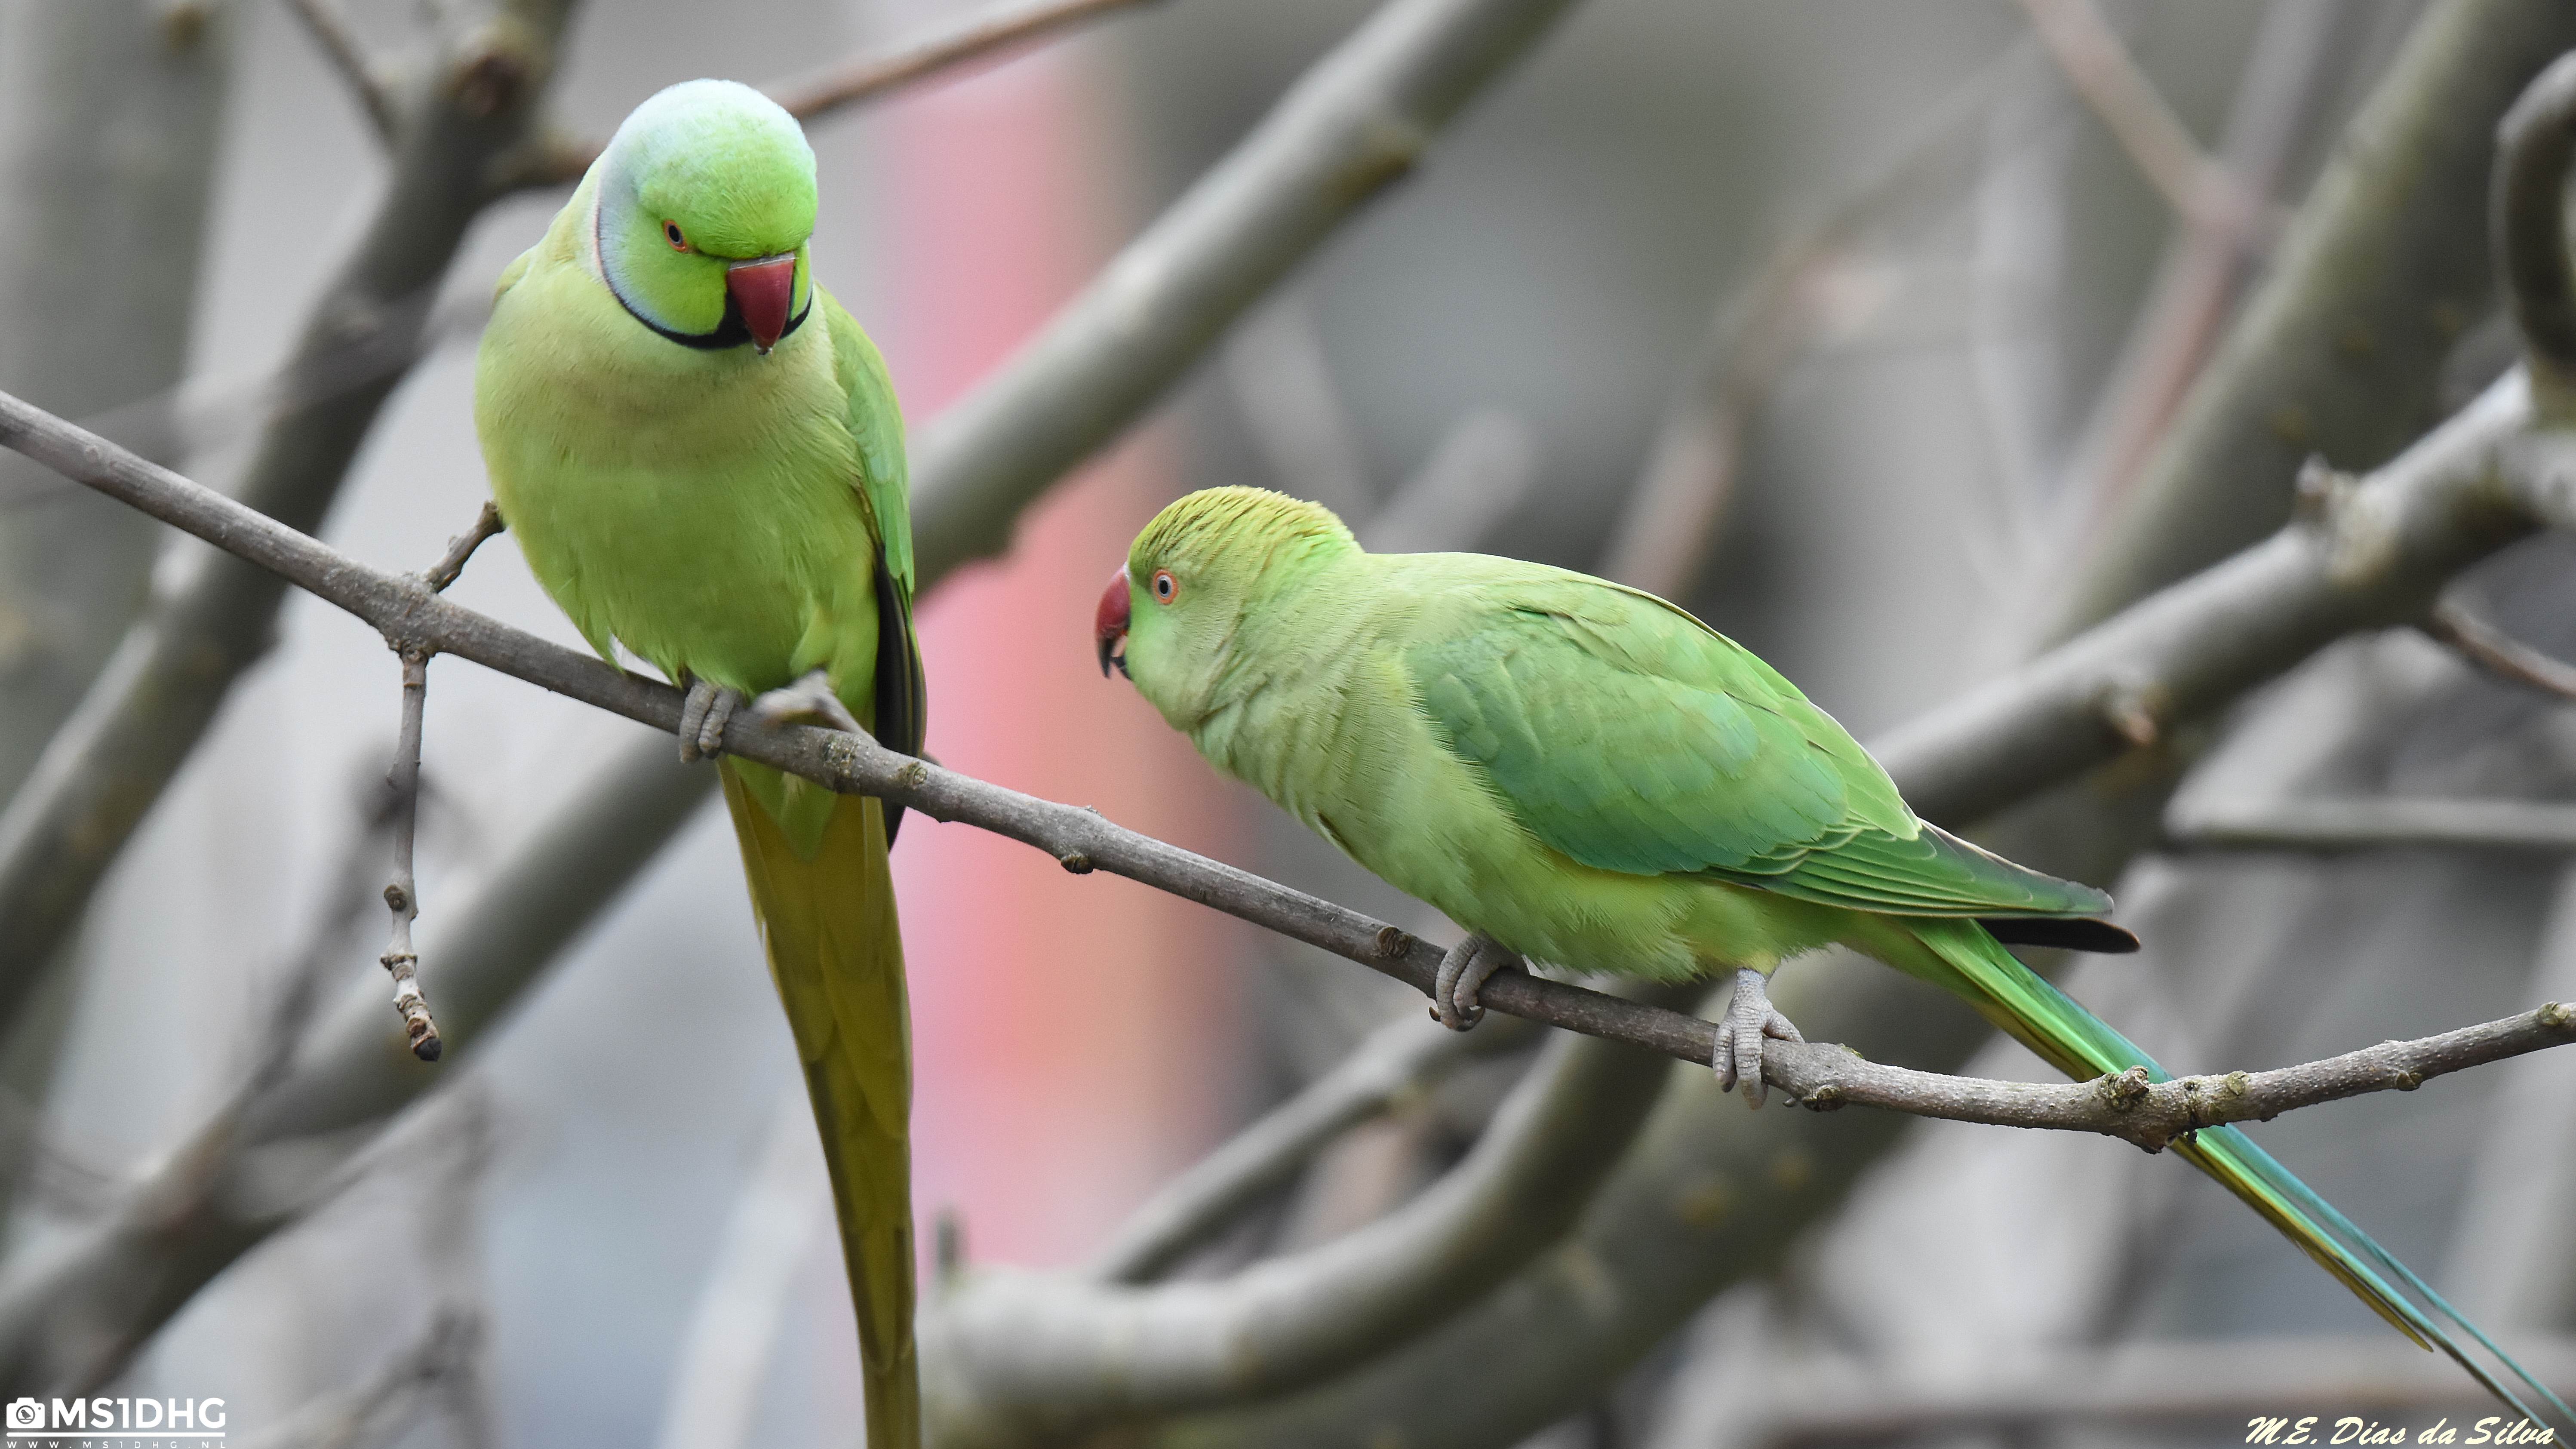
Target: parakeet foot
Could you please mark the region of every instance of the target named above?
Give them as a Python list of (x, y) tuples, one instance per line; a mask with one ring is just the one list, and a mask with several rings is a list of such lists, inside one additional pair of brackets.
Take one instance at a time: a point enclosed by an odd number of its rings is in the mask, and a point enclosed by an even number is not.
[(1795, 1025), (1768, 1002), (1764, 973), (1750, 969), (1737, 971), (1732, 999), (1718, 1026), (1713, 1063), (1721, 1091), (1740, 1086), (1748, 1107), (1762, 1107), (1767, 1091), (1762, 1072), (1762, 1042), (1766, 1038), (1791, 1042), (1804, 1042)]
[(1453, 1031), (1465, 1031), (1477, 1025), (1485, 1011), (1477, 999), (1485, 980), (1500, 970), (1521, 968), (1521, 959), (1484, 933), (1475, 932), (1447, 952), (1436, 973), (1431, 1015)]
[(685, 763), (720, 753), (724, 729), (732, 714), (743, 700), (739, 693), (693, 677), (686, 691), (678, 734), (680, 759)]
[(808, 723), (856, 734), (864, 732), (858, 722), (830, 687), (826, 671), (816, 668), (789, 685), (760, 694), (749, 705), (751, 716), (767, 724)]

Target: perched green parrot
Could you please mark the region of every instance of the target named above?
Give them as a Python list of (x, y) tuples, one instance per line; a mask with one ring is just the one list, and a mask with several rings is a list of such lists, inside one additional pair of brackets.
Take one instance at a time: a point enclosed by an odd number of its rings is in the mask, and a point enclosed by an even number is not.
[[(534, 574), (605, 660), (621, 645), (689, 690), (680, 746), (684, 759), (716, 751), (734, 708), (870, 731), (892, 749), (917, 755), (924, 735), (924, 683), (910, 613), (914, 579), (901, 418), (881, 356), (851, 317), (809, 280), (807, 247), (817, 210), (816, 162), (795, 120), (754, 89), (703, 79), (663, 89), (628, 116), (539, 243), (506, 268), (476, 364), (476, 422), (495, 497)], [(774, 978), (794, 1034), (830, 1173), (860, 1334), (870, 1449), (913, 1449), (919, 1438), (908, 1142), (910, 1085), (905, 980), (887, 857), (900, 814), (736, 758), (718, 762)]]
[[(1371, 872), (1442, 911), (1472, 934), (1441, 965), (1434, 1010), (1456, 1030), (1474, 1024), (1483, 980), (1522, 958), (1673, 982), (1733, 973), (1714, 1058), (1719, 1081), (1760, 1105), (1764, 1039), (1801, 1039), (1764, 993), (1767, 976), (1787, 959), (1838, 942), (1951, 992), (2072, 1078), (2158, 1067), (2144, 1052), (2015, 959), (2002, 940), (2133, 950), (2104, 893), (2013, 865), (1916, 818), (1881, 767), (1837, 723), (1761, 660), (1661, 598), (1563, 569), (1475, 554), (1369, 554), (1327, 509), (1260, 489), (1228, 488), (1189, 494), (1144, 528), (1098, 604), (1094, 632), (1104, 674), (1113, 664), (1214, 766), (1251, 784)], [(2508, 1404), (2522, 1404), (2391, 1279), (2406, 1283), (2565, 1415), (2567, 1409), (2403, 1266), (2233, 1126), (2194, 1133), (2175, 1150), (2238, 1195), (2408, 1336), (2443, 1348)]]

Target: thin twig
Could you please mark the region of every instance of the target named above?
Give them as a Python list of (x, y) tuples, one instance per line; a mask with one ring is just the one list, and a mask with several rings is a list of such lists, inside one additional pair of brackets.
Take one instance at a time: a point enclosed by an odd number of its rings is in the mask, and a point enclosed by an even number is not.
[(2107, 127), (2130, 158), (2175, 211), (2195, 227), (2229, 237), (2246, 250), (2257, 250), (2272, 228), (2269, 208), (2206, 154), (2127, 51), (2092, 0), (2020, 0), (2041, 39), (2069, 83)]
[(440, 560), (421, 576), (432, 592), (442, 592), (457, 580), (470, 558), (483, 542), (503, 531), (505, 527), (496, 502), (487, 499), (481, 506), (474, 521), (467, 532), (451, 540), (447, 551)]
[(415, 1341), (383, 1362), (360, 1383), (324, 1395), (300, 1409), (277, 1428), (242, 1441), (242, 1449), (353, 1449), (375, 1442), (417, 1395), (468, 1368), (485, 1332), (481, 1315), (460, 1306), (440, 1308)]
[[(14, 1020), (117, 857), (213, 720), (231, 685), (271, 647), (285, 590), (273, 577), (216, 554), (188, 547), (155, 574), (153, 597), (46, 750), (45, 762), (0, 810), (0, 1021)], [(524, 141), (573, 0), (498, 0), (494, 23), (467, 31), (419, 77), (405, 141), (374, 217), (308, 313), (294, 350), (304, 360), (335, 353), (357, 339), (376, 338), (396, 357), (415, 351), (434, 286), (492, 193), (483, 182), (488, 168)], [(318, 526), (396, 379), (389, 374), (320, 402), (271, 414), (236, 486), (247, 507), (295, 526)]]
[(287, 8), (301, 23), (363, 110), (380, 142), (390, 146), (396, 139), (398, 120), (391, 92), (378, 68), (366, 54), (338, 0), (287, 0)]
[(2501, 849), (2555, 853), (2576, 852), (2576, 805), (2535, 801), (2394, 797), (2374, 799), (2296, 799), (2221, 809), (2202, 806), (2174, 810), (2164, 833), (2171, 848), (2200, 851), (2281, 851), (2323, 853), (2402, 848)]
[(1659, 421), (1644, 469), (1616, 521), (1599, 570), (1606, 576), (1672, 598), (1686, 598), (1695, 584), (1731, 495), (1749, 433), (1774, 387), (1792, 366), (1858, 307), (1837, 287), (1869, 234), (1942, 174), (1941, 161), (1960, 148), (2019, 55), (2019, 47), (1988, 64), (1943, 100), (1898, 149), (1835, 199), (1817, 222), (1781, 240), (1752, 279), (1720, 306)]
[[(992, 58), (1082, 24), (1154, 0), (1037, 0), (988, 12), (927, 35), (910, 37), (861, 55), (804, 80), (778, 83), (763, 88), (789, 113), (808, 125), (912, 85), (950, 75), (969, 64)], [(600, 141), (559, 139), (541, 161), (513, 179), (520, 185), (559, 185), (578, 180), (601, 153)]]
[(2428, 305), (2428, 297), (2473, 298), (2485, 293), (2493, 269), (2480, 233), (2461, 218), (2486, 204), (2494, 130), (2528, 78), (2569, 47), (2567, 13), (2514, 0), (2447, 0), (2425, 8), (2313, 183), (2274, 262), (2117, 501), (2066, 559), (2062, 594), (2035, 630), (2042, 645), (2063, 640), (2251, 545), (2282, 524), (2292, 511), (2286, 482), (2309, 453), (2356, 460), (2396, 456), (2422, 435), (2421, 419), (2438, 413), (2441, 369), (2457, 341), (2461, 313)]
[[(2066, 468), (2053, 523), (2060, 539), (2076, 539), (2097, 526), (2122, 499), (2222, 337), (2229, 313), (2240, 298), (2253, 261), (2235, 237), (2186, 226), (2168, 241), (2151, 291), (2140, 307)], [(2366, 14), (2334, 0), (2267, 6), (2237, 86), (2215, 161), (2251, 195), (2268, 201), (2280, 194), (2290, 166), (2333, 93), (2343, 49), (2338, 39)]]
[(389, 784), (393, 797), (393, 874), (383, 893), (391, 918), (390, 941), (380, 960), (394, 982), (394, 1007), (404, 1022), (411, 1051), (423, 1061), (437, 1061), (442, 1053), (442, 1040), (416, 979), (417, 957), (410, 930), (418, 912), (414, 865), (420, 759), (428, 652), (407, 648), (400, 653), (402, 672), (402, 713), (399, 740)]
[[(1571, 0), (1395, 0), (1324, 56), (1236, 149), (1133, 242), (1046, 333), (928, 430), (913, 451), (916, 562), (925, 591), (967, 558), (998, 550), (1015, 515), (1092, 450), (1124, 430), (1194, 364), (1236, 316), (1340, 229), (1512, 61), (1543, 39)], [(531, 829), (443, 938), (450, 953), (440, 974), (442, 1030), (457, 1046), (516, 1007), (562, 951), (654, 857), (712, 792), (714, 772), (684, 769), (667, 743), (642, 736), (622, 743), (565, 806)], [(209, 1280), (292, 1217), (288, 1215), (211, 1214), (147, 1236), (104, 1224), (40, 1263), (25, 1259), (0, 1281), (0, 1380), (30, 1384), (103, 1332), (106, 1348), (78, 1355), (82, 1372), (111, 1372)], [(204, 1129), (170, 1159), (234, 1170), (254, 1145), (338, 1127), (374, 1130), (438, 1078), (391, 1050), (371, 1003), (319, 1032), (288, 1081), (259, 1096), (240, 1142), (221, 1123)], [(13, 867), (39, 868), (44, 857), (9, 855), (14, 819), (0, 818), (0, 988), (5, 988), (22, 907), (11, 886)], [(152, 754), (184, 755), (156, 736), (140, 742)], [(64, 804), (91, 811), (87, 792), (67, 790)], [(131, 760), (97, 772), (130, 783)]]
[(1041, 0), (991, 10), (939, 33), (914, 39), (836, 66), (806, 80), (767, 87), (771, 95), (788, 113), (809, 124), (844, 108), (876, 98), (892, 90), (949, 72), (970, 62), (985, 59), (1151, 0)]
[(1943, 1119), (2028, 1128), (2098, 1132), (2156, 1151), (2194, 1130), (2242, 1121), (2265, 1121), (2291, 1110), (2377, 1091), (2411, 1091), (2436, 1076), (2576, 1041), (2576, 1007), (2553, 1001), (2526, 1013), (2417, 1040), (2390, 1042), (2287, 1068), (2150, 1082), (2143, 1067), (2077, 1084), (2034, 1084), (1952, 1076), (1835, 1057), (1847, 1049), (1806, 1043), (1771, 1044), (1764, 1054), (1765, 1079), (1790, 1090), (1802, 1106), (1823, 1111), (1854, 1102)]
[(2432, 610), (2423, 631), (2489, 673), (2564, 699), (2576, 699), (2576, 666), (2562, 662), (2516, 639), (2481, 618), (2456, 599), (2445, 599)]
[[(1376, 969), (1428, 994), (1442, 951), (1396, 927), (1113, 824), (1095, 811), (1038, 799), (892, 752), (863, 734), (746, 720), (728, 729), (727, 750), (848, 793), (877, 796), (942, 821), (962, 821), (1045, 850), (1075, 874), (1103, 869), (1210, 906)], [(377, 627), (404, 655), (448, 652), (668, 731), (678, 728), (680, 693), (457, 606), (410, 577), (370, 569), (209, 489), (0, 393), (0, 442), (286, 578)], [(2576, 1030), (2576, 1018), (2554, 1006), (2528, 1016), (2410, 1044), (2387, 1070), (2364, 1070), (2376, 1058), (2365, 1052), (2209, 1089), (2177, 1084), (2038, 1086), (1909, 1073), (1849, 1058), (1827, 1044), (1793, 1044), (1765, 1055), (1765, 1079), (1821, 1109), (1854, 1101), (1958, 1120), (2102, 1132), (2153, 1147), (2194, 1127), (2264, 1116), (2361, 1092), (2415, 1086), (2425, 1077), (2555, 1044)], [(1531, 975), (1502, 974), (1482, 994), (1490, 1009), (1704, 1064), (1711, 1060), (1714, 1027), (1696, 1018)], [(2314, 585), (2350, 599), (2359, 582), (2343, 547), (2300, 526), (2283, 537), (2306, 552)], [(2371, 543), (2379, 567), (2418, 585), (2398, 568), (2407, 539), (2384, 535)], [(2495, 489), (2481, 489), (2472, 502), (2490, 549), (2507, 541), (2488, 514)], [(2466, 563), (2456, 539), (2415, 540)], [(2146, 615), (2159, 630), (2177, 609), (2171, 597)], [(2394, 507), (2395, 484), (2381, 479), (2376, 502)], [(2098, 707), (2099, 684), (2078, 694), (2087, 713)], [(1969, 718), (1993, 705), (1974, 699), (1957, 708)], [(2227, 591), (2229, 569), (2203, 577)], [(2576, 488), (2576, 479), (2550, 474), (2555, 489)], [(2369, 520), (2373, 509), (2358, 503), (2343, 512)], [(2504, 449), (2486, 449), (2490, 469)]]

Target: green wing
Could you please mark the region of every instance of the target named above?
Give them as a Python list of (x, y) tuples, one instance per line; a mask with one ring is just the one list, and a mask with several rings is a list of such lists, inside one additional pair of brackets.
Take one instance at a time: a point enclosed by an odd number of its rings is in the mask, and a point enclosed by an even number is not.
[[(847, 424), (857, 444), (862, 466), (856, 485), (880, 552), (876, 574), (879, 623), (872, 732), (887, 747), (908, 755), (920, 755), (926, 734), (926, 685), (912, 614), (915, 579), (902, 416), (882, 356), (854, 319), (827, 294), (817, 298), (833, 342), (836, 372), (849, 396)], [(891, 843), (903, 814), (900, 807), (887, 806), (886, 833)]]
[(1518, 564), (1449, 591), (1448, 618), (1405, 652), (1423, 706), (1459, 756), (1479, 766), (1531, 834), (1580, 863), (1632, 875), (1695, 874), (1836, 906), (1895, 914), (1967, 917), (2101, 915), (2111, 904), (2099, 891), (2020, 868), (1916, 820), (1881, 767), (1831, 718), (1757, 657), (1662, 600), (1595, 579)]

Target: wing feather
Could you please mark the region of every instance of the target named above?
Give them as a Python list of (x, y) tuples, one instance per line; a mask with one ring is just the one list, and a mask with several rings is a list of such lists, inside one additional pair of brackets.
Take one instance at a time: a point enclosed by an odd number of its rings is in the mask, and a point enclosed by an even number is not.
[[(1456, 754), (1483, 770), (1517, 817), (1540, 840), (1583, 864), (1632, 875), (1695, 874), (1819, 902), (1893, 914), (1966, 917), (2099, 916), (2111, 907), (2102, 893), (2016, 866), (1916, 819), (1880, 766), (1835, 721), (1757, 657), (1662, 600), (1598, 580), (1534, 565), (1481, 560), (1472, 588), (1453, 587), (1405, 656), (1422, 706)], [(1466, 556), (1417, 556), (1454, 570)]]

